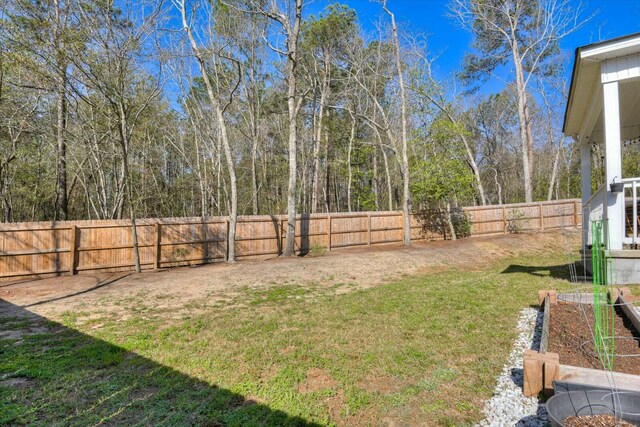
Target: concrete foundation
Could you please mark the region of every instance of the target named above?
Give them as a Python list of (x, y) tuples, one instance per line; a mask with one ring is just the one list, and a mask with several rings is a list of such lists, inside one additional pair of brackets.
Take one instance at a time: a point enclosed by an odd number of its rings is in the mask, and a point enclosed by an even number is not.
[(640, 284), (640, 250), (611, 250), (606, 254), (611, 257), (611, 263), (613, 272), (612, 276), (613, 284), (617, 285)]

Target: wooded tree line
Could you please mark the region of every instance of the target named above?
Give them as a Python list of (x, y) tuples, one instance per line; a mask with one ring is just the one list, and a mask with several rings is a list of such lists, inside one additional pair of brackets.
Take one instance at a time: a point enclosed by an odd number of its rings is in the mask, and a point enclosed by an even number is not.
[[(292, 254), (296, 213), (402, 209), (407, 213), (420, 208), (503, 203), (573, 197), (579, 192), (578, 159), (575, 146), (561, 136), (561, 122), (566, 96), (563, 67), (567, 60), (557, 45), (560, 39), (581, 25), (580, 10), (566, 0), (451, 0), (450, 17), (473, 33), (473, 42), (458, 73), (444, 80), (436, 78), (433, 53), (442, 48), (428, 45), (427, 37), (407, 31), (394, 15), (392, 1), (379, 1), (380, 19), (373, 25), (361, 25), (356, 11), (340, 3), (310, 4), (308, 0), (121, 0), (0, 0), (0, 193), (2, 221), (17, 221), (230, 215), (232, 234), (237, 215), (288, 213), (286, 253)], [(500, 74), (505, 81), (501, 92), (489, 95), (477, 90), (487, 78)], [(406, 214), (405, 243), (410, 239)]]

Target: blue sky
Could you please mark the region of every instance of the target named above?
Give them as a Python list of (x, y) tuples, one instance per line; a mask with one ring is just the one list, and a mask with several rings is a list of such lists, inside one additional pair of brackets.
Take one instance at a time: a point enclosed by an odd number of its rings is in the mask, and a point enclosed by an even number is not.
[[(471, 41), (471, 34), (459, 26), (452, 18), (448, 17), (448, 0), (388, 0), (388, 6), (396, 15), (396, 19), (403, 28), (412, 31), (427, 34), (429, 47), (432, 53), (439, 56), (434, 66), (438, 78), (445, 79), (460, 69), (462, 59)], [(640, 0), (584, 0), (585, 16), (598, 12), (596, 16), (574, 33), (562, 40), (561, 47), (568, 60), (565, 79), (569, 80), (575, 48), (595, 42), (640, 31)], [(357, 11), (361, 25), (366, 29), (373, 29), (373, 22), (377, 21), (381, 14), (381, 5), (369, 0), (343, 0), (341, 1)], [(308, 6), (307, 13), (315, 13), (331, 2), (317, 0)], [(494, 81), (488, 83), (483, 92), (489, 92), (500, 89), (501, 84)]]
[[(394, 13), (401, 28), (410, 32), (426, 34), (430, 53), (438, 58), (433, 65), (436, 79), (443, 81), (451, 81), (451, 77), (460, 69), (463, 57), (468, 50), (472, 39), (471, 33), (464, 29), (452, 18), (448, 16), (448, 8), (449, 0), (388, 0), (388, 6)], [(585, 17), (597, 12), (591, 20), (578, 30), (562, 40), (561, 47), (567, 60), (565, 79), (568, 87), (575, 48), (595, 42), (621, 36), (640, 31), (640, 0), (582, 0), (585, 7)], [(306, 0), (304, 15), (316, 14), (324, 10), (327, 5), (337, 2), (345, 4), (356, 11), (361, 25), (367, 32), (376, 30), (374, 25), (380, 18), (387, 19), (383, 14), (380, 4), (370, 0)], [(480, 88), (481, 93), (486, 94), (498, 92), (503, 89), (504, 83), (493, 78)], [(165, 91), (175, 108), (179, 108), (175, 100), (178, 94), (171, 92), (176, 89), (167, 87)]]

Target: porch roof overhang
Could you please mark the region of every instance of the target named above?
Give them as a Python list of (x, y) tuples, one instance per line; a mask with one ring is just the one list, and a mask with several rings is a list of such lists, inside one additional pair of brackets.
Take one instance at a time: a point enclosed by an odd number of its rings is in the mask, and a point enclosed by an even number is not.
[(601, 96), (602, 83), (601, 78), (601, 66), (602, 62), (632, 55), (640, 54), (640, 33), (635, 33), (630, 35), (588, 45), (576, 49), (569, 95), (564, 117), (563, 132), (568, 137), (589, 136), (580, 134), (586, 132), (590, 133), (598, 119), (602, 103)]

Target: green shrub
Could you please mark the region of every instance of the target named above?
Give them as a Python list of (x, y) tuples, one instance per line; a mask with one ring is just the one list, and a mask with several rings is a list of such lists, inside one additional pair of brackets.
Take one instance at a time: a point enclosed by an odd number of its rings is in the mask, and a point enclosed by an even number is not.
[(309, 249), (308, 255), (312, 257), (319, 257), (324, 255), (326, 250), (325, 246), (315, 243), (314, 242)]
[(424, 209), (415, 213), (415, 215), (421, 225), (424, 235), (436, 234), (440, 235), (445, 239), (451, 239), (449, 225), (449, 214), (457, 239), (471, 236), (471, 228), (472, 222), (462, 208), (452, 208), (451, 210), (436, 208), (438, 209)]
[(524, 213), (517, 209), (511, 209), (507, 214), (507, 232), (514, 234), (519, 234), (522, 230), (522, 226), (521, 224), (525, 217)]
[(471, 236), (471, 229), (472, 223), (467, 214), (460, 208), (454, 208), (451, 213), (451, 218), (457, 238), (462, 238)]

